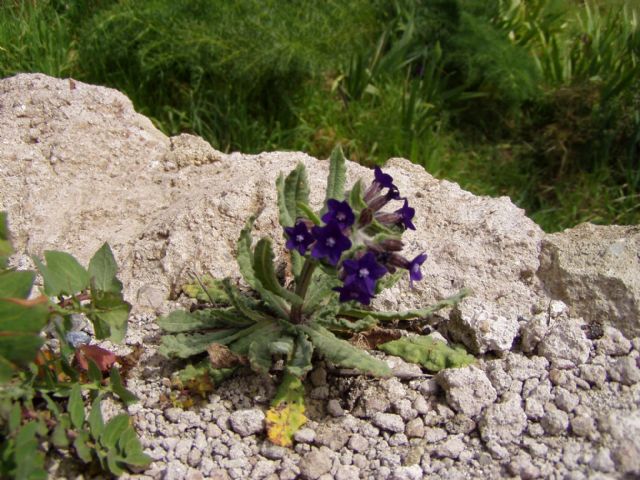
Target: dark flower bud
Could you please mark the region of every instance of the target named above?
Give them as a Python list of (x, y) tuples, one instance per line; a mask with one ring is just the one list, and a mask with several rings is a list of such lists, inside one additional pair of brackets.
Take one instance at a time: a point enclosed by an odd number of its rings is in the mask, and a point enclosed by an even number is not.
[(370, 224), (373, 218), (373, 213), (370, 208), (366, 208), (361, 211), (358, 221), (358, 225), (357, 223), (358, 228), (363, 228)]

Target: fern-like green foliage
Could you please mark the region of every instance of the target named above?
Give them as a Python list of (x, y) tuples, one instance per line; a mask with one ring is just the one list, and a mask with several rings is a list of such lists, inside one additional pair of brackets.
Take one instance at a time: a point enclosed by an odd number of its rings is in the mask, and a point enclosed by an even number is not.
[[(229, 372), (229, 365), (219, 358), (233, 359), (259, 373), (269, 373), (275, 360), (284, 362), (283, 383), (268, 415), (269, 439), (282, 445), (290, 445), (292, 434), (305, 422), (301, 380), (311, 370), (314, 352), (334, 364), (377, 376), (389, 376), (392, 372), (385, 362), (351, 344), (341, 336), (370, 329), (382, 320), (421, 318), (447, 306), (456, 305), (468, 292), (464, 291), (429, 308), (400, 312), (377, 312), (356, 307), (353, 301), (341, 301), (335, 288), (343, 283), (336, 266), (319, 260), (312, 255), (290, 249), (293, 287), (283, 285), (275, 272), (272, 239), (263, 238), (253, 245), (251, 233), (254, 220), (251, 216), (242, 230), (238, 239), (237, 262), (244, 281), (253, 290), (254, 295), (245, 294), (229, 279), (218, 281), (207, 279), (183, 290), (199, 299), (210, 298), (211, 307), (192, 312), (176, 311), (157, 320), (164, 333), (159, 351), (166, 356), (194, 360), (208, 353), (211, 362), (207, 368), (207, 359), (199, 361), (196, 366), (182, 372), (203, 385), (202, 375), (209, 374), (215, 384)], [(365, 235), (375, 243), (398, 242), (401, 232), (393, 225), (386, 225), (374, 219), (364, 198), (364, 189), (360, 181), (345, 194), (345, 159), (341, 149), (337, 147), (331, 156), (325, 201), (319, 212), (314, 212), (308, 204), (309, 192), (305, 167), (302, 163), (286, 176), (281, 174), (276, 181), (277, 199), (281, 225), (289, 232), (303, 219), (317, 226), (336, 213), (329, 211), (328, 203), (346, 198), (353, 206), (353, 210), (367, 222)], [(364, 245), (355, 244), (344, 254), (347, 258), (364, 250)], [(389, 286), (399, 279), (397, 275), (391, 275), (377, 287)], [(405, 269), (414, 264), (406, 260)]]
[(467, 353), (464, 347), (458, 346), (451, 347), (441, 340), (435, 339), (430, 336), (409, 336), (396, 340), (379, 345), (378, 348), (383, 351), (392, 355), (398, 356), (407, 361), (419, 364), (426, 369), (433, 372), (437, 372), (444, 369), (449, 368), (463, 367), (475, 362), (475, 358)]

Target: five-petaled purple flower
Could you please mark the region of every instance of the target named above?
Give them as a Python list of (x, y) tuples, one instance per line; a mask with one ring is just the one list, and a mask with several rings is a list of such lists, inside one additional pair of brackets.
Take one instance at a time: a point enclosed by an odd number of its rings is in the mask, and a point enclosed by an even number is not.
[(309, 247), (314, 241), (314, 239), (304, 222), (298, 221), (294, 227), (285, 227), (284, 229), (288, 237), (286, 244), (286, 248), (290, 250), (297, 250), (302, 256), (306, 253)]
[(405, 197), (403, 206), (399, 209), (394, 212), (400, 216), (399, 223), (403, 224), (405, 228), (415, 230), (415, 227), (411, 220), (412, 220), (415, 214), (415, 209), (408, 206), (408, 201)]
[(373, 295), (366, 288), (363, 284), (354, 279), (350, 281), (345, 282), (343, 286), (334, 288), (340, 294), (339, 299), (340, 302), (357, 301), (365, 305), (369, 305)]
[(366, 291), (373, 296), (375, 292), (376, 281), (387, 273), (387, 269), (378, 263), (373, 252), (368, 252), (357, 260), (350, 259), (344, 260), (343, 265), (345, 276), (344, 285), (356, 282)]
[(393, 183), (393, 178), (388, 174), (383, 173), (381, 169), (376, 166), (374, 170), (374, 177), (376, 182), (383, 188), (387, 188), (389, 189), (386, 196), (391, 199), (396, 199), (400, 198), (399, 191), (397, 187)]
[(409, 262), (408, 268), (410, 277), (410, 283), (413, 287), (413, 281), (418, 281), (422, 280), (423, 276), (420, 268), (427, 258), (427, 253), (422, 253), (417, 256)]
[(315, 240), (315, 243), (312, 249), (311, 256), (317, 259), (326, 259), (330, 264), (335, 266), (338, 262), (343, 252), (349, 249), (352, 244), (349, 238), (344, 235), (338, 223), (333, 220), (323, 227), (314, 226), (312, 230), (312, 234)]
[(347, 201), (340, 201), (333, 199), (329, 199), (327, 202), (328, 211), (322, 216), (322, 220), (327, 224), (334, 220), (340, 227), (343, 230), (352, 225), (355, 220), (355, 216), (351, 207)]
[[(393, 179), (390, 174), (386, 174), (378, 167), (374, 167), (374, 180), (364, 193), (364, 200), (373, 211), (376, 211), (383, 207), (389, 200), (398, 199), (400, 198), (399, 190), (393, 183)], [(379, 195), (383, 188), (389, 189), (385, 195)]]

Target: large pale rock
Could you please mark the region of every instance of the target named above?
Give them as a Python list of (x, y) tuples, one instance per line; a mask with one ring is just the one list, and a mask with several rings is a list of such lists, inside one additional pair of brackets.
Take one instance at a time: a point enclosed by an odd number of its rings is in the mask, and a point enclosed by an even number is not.
[[(274, 238), (279, 259), (283, 251), (282, 232), (277, 220), (275, 181), (280, 172), (289, 172), (300, 161), (308, 168), (312, 207), (319, 207), (324, 197), (328, 164), (297, 152), (280, 152), (255, 155), (221, 154), (200, 139), (186, 134), (170, 139), (154, 128), (150, 121), (133, 110), (130, 100), (115, 90), (39, 75), (20, 75), (0, 81), (0, 209), (7, 209), (18, 254), (13, 264), (30, 267), (29, 255), (41, 255), (46, 248), (70, 251), (84, 264), (104, 241), (110, 242), (118, 261), (127, 299), (138, 309), (162, 310), (162, 300), (176, 293), (192, 272), (239, 278), (234, 256), (238, 234), (249, 216), (259, 211), (255, 234)], [(476, 197), (453, 183), (435, 179), (420, 167), (402, 159), (391, 159), (385, 169), (416, 210), (414, 222), (418, 230), (405, 233), (406, 255), (410, 258), (424, 251), (430, 255), (424, 266), (425, 280), (410, 288), (407, 278), (378, 297), (374, 306), (385, 309), (404, 309), (424, 306), (454, 293), (463, 286), (473, 288), (474, 296), (460, 306), (462, 318), (470, 318), (482, 307), (512, 323), (536, 301), (539, 246), (544, 233), (507, 198)], [(348, 161), (347, 188), (361, 176), (366, 184), (374, 178), (371, 170)], [(507, 349), (511, 339), (488, 343), (486, 349)], [(464, 333), (470, 338), (476, 336), (473, 331)]]
[(542, 246), (540, 269), (538, 274), (551, 294), (569, 304), (574, 314), (588, 321), (609, 324), (617, 328), (630, 339), (640, 334), (640, 226), (598, 226), (590, 224), (582, 224), (574, 228), (545, 237)]

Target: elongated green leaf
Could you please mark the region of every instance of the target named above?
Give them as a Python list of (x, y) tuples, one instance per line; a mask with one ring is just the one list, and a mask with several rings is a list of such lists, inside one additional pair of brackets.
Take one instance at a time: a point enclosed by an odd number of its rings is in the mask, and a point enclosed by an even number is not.
[[(285, 319), (289, 317), (289, 310), (285, 302), (280, 298), (273, 294), (264, 287), (261, 282), (256, 276), (254, 269), (254, 258), (251, 249), (251, 231), (255, 217), (248, 218), (245, 228), (241, 232), (238, 242), (238, 249), (237, 260), (240, 271), (245, 280), (262, 298), (273, 311), (277, 315)], [(247, 318), (254, 318), (256, 314), (250, 313), (248, 315), (244, 308), (239, 308), (234, 304)], [(226, 283), (224, 279), (223, 286)], [(225, 292), (228, 287), (225, 286)], [(232, 297), (229, 299), (233, 302)]]
[(240, 328), (252, 325), (254, 322), (241, 315), (236, 309), (230, 308), (221, 309), (213, 308), (212, 309), (198, 310), (190, 313), (183, 310), (176, 310), (167, 315), (157, 319), (157, 323), (165, 332), (176, 333), (227, 327)]
[(344, 197), (344, 186), (346, 178), (346, 167), (344, 154), (340, 145), (338, 145), (333, 149), (330, 159), (330, 165), (325, 198), (323, 209), (321, 211), (321, 217), (327, 210), (327, 203), (329, 199), (334, 199), (342, 201)]
[(303, 332), (299, 332), (296, 338), (294, 350), (285, 368), (288, 373), (298, 378), (302, 378), (308, 372), (312, 369), (312, 364), (313, 344), (309, 341), (307, 337)]
[(17, 433), (15, 441), (15, 462), (16, 466), (14, 478), (22, 480), (45, 480), (48, 476), (44, 466), (44, 454), (38, 448), (39, 442), (36, 436), (43, 426), (37, 421), (31, 421), (23, 426)]
[(120, 436), (127, 428), (131, 428), (130, 423), (130, 417), (126, 414), (120, 414), (113, 417), (106, 425), (100, 437), (100, 443), (111, 449), (115, 449), (118, 440)]
[(257, 244), (254, 251), (254, 270), (256, 278), (261, 282), (263, 287), (275, 294), (283, 298), (295, 306), (302, 304), (303, 299), (294, 293), (283, 287), (279, 282), (273, 265), (274, 257), (271, 240), (267, 238), (262, 238)]
[(353, 210), (357, 213), (364, 209), (367, 206), (363, 198), (363, 190), (362, 181), (363, 180), (359, 179), (354, 185), (349, 193), (349, 203)]
[(252, 343), (258, 341), (264, 341), (269, 343), (279, 336), (281, 335), (281, 327), (275, 322), (268, 320), (263, 320), (251, 327), (243, 330), (237, 334), (233, 341), (226, 343), (228, 345), (232, 352), (238, 355), (247, 356)]
[(9, 236), (7, 222), (7, 213), (4, 211), (0, 211), (0, 268), (5, 268), (8, 263), (8, 257), (13, 253), (13, 249), (9, 239)]
[(119, 293), (122, 291), (122, 283), (116, 278), (117, 270), (117, 264), (108, 243), (104, 243), (101, 248), (97, 251), (89, 262), (88, 271), (92, 285), (92, 289), (106, 292)]
[(341, 332), (358, 332), (370, 330), (378, 324), (378, 320), (369, 315), (367, 317), (352, 321), (348, 319), (334, 316), (330, 316), (320, 317), (316, 322), (329, 330)]
[(248, 357), (252, 370), (259, 373), (268, 373), (272, 364), (272, 360), (270, 346), (270, 342), (264, 339), (260, 339), (252, 342), (249, 347), (248, 352)]
[(281, 173), (277, 180), (276, 186), (278, 197), (278, 207), (280, 218), (280, 224), (284, 227), (289, 227), (295, 224), (296, 218), (303, 215), (302, 211), (298, 209), (297, 202), (308, 203), (309, 188), (308, 187), (306, 171), (304, 164), (300, 163), (289, 174), (285, 179)]
[(201, 334), (196, 334), (188, 335), (184, 334), (170, 335), (164, 335), (161, 340), (161, 345), (158, 350), (163, 355), (170, 357), (187, 358), (205, 352), (207, 348), (210, 344), (215, 342), (222, 343), (221, 341), (237, 332), (237, 329), (227, 329)]
[(341, 312), (346, 316), (361, 318), (368, 316), (381, 320), (407, 320), (426, 317), (434, 313), (443, 308), (457, 305), (462, 299), (471, 294), (471, 290), (466, 288), (461, 290), (456, 294), (452, 296), (440, 301), (429, 307), (421, 309), (410, 310), (399, 312), (381, 312), (358, 309), (352, 309)]
[(202, 277), (196, 276), (193, 282), (186, 284), (182, 286), (182, 291), (188, 296), (203, 302), (212, 302), (216, 307), (228, 306), (229, 302), (222, 285), (222, 279), (214, 278), (210, 275), (207, 274)]
[(303, 312), (308, 315), (318, 309), (320, 305), (327, 304), (337, 299), (337, 293), (333, 289), (341, 285), (342, 282), (339, 280), (335, 274), (330, 275), (320, 269), (316, 269), (313, 273), (312, 279), (305, 300), (303, 307)]
[(276, 355), (283, 355), (288, 359), (293, 352), (295, 343), (293, 337), (286, 335), (284, 335), (269, 343), (269, 350), (271, 354)]
[(0, 271), (0, 298), (27, 298), (31, 290), (35, 276), (34, 272), (26, 271)]
[(349, 368), (355, 368), (365, 373), (377, 376), (391, 376), (391, 371), (386, 363), (373, 357), (367, 353), (353, 346), (344, 340), (337, 338), (329, 330), (317, 325), (310, 326), (304, 325), (298, 326), (306, 333), (316, 349), (325, 356), (326, 359), (337, 365)]
[(81, 388), (79, 384), (74, 384), (71, 389), (67, 406), (71, 421), (73, 426), (77, 429), (81, 429), (84, 423), (85, 417), (85, 411), (84, 404), (81, 393)]
[(433, 372), (437, 372), (443, 369), (448, 368), (463, 367), (475, 362), (475, 358), (467, 353), (463, 347), (450, 347), (446, 343), (428, 336), (408, 336), (379, 345), (378, 348), (392, 355), (398, 356), (407, 361), (420, 364), (425, 368)]
[(119, 370), (115, 366), (110, 369), (110, 385), (112, 390), (120, 399), (127, 407), (138, 401), (137, 396), (130, 391), (124, 386)]
[(223, 285), (228, 296), (234, 308), (235, 308), (245, 317), (255, 322), (264, 319), (264, 314), (254, 309), (252, 305), (247, 303), (246, 297), (238, 292), (232, 287), (231, 282), (227, 277), (223, 282)]
[(89, 446), (90, 440), (88, 431), (81, 431), (77, 432), (77, 436), (73, 443), (74, 448), (78, 457), (85, 463), (89, 463), (93, 460), (92, 455), (92, 450)]
[(88, 417), (88, 422), (91, 436), (96, 439), (100, 438), (104, 430), (104, 422), (101, 410), (101, 402), (102, 398), (100, 394), (92, 403), (91, 410)]
[(45, 251), (46, 266), (38, 259), (34, 257), (34, 260), (43, 277), (44, 283), (44, 291), (49, 296), (72, 295), (89, 288), (89, 274), (85, 268), (72, 256), (68, 253), (55, 251)]

